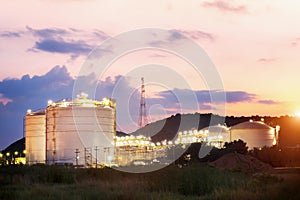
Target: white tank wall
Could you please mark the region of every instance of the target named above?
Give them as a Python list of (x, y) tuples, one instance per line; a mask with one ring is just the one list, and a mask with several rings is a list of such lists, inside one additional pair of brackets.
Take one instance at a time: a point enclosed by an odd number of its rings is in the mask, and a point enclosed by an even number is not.
[(26, 115), (25, 118), (25, 139), (26, 159), (26, 163), (30, 165), (32, 164), (41, 163), (45, 163), (46, 159), (46, 138), (45, 121), (46, 123), (45, 115)]
[(203, 132), (208, 131), (207, 136), (209, 141), (210, 140), (217, 140), (221, 135), (223, 143), (228, 142), (230, 141), (229, 134), (230, 133), (229, 129), (225, 126), (219, 125), (215, 125), (217, 126), (213, 126), (206, 128), (202, 129)]
[(92, 155), (93, 163), (95, 163), (96, 157), (95, 147), (98, 146), (97, 159), (97, 163), (108, 163), (109, 158), (114, 158), (113, 140), (115, 135), (115, 109), (108, 107), (48, 107), (47, 110), (47, 164), (62, 163), (76, 163), (75, 154), (75, 150), (78, 149), (80, 153), (79, 154), (78, 164), (85, 165), (85, 160), (84, 156), (85, 148), (92, 148)]
[(267, 129), (257, 129), (253, 128), (251, 129), (231, 129), (231, 141), (237, 140), (240, 139), (247, 143), (248, 148), (251, 149), (255, 147), (272, 146), (275, 138), (275, 131), (273, 128)]

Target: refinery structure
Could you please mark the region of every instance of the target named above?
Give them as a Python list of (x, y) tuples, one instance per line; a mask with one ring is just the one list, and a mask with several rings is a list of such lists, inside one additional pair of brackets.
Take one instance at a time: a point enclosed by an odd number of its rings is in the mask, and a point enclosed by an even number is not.
[(246, 142), (249, 148), (268, 146), (275, 145), (278, 139), (278, 127), (274, 128), (267, 125), (262, 121), (249, 121), (241, 123), (231, 127), (220, 125), (211, 126), (200, 130), (194, 129), (177, 132), (173, 139), (168, 141), (164, 140), (157, 142), (153, 142), (150, 137), (139, 135), (130, 135), (116, 136), (116, 103), (114, 99), (105, 98), (101, 101), (93, 100), (89, 99), (84, 93), (71, 100), (64, 100), (56, 102), (49, 101), (46, 109), (37, 111), (28, 110), (25, 119), (25, 130), (26, 164), (31, 165), (41, 163), (51, 165), (78, 165), (88, 167), (98, 167), (99, 165), (114, 166), (124, 166), (136, 163), (171, 162), (177, 159), (174, 157), (168, 157), (167, 150), (173, 147), (180, 147), (184, 148), (193, 143), (202, 143), (219, 148), (223, 148), (224, 143), (240, 139)]
[[(277, 144), (278, 140), (279, 127), (274, 128), (267, 125), (262, 121), (248, 121), (229, 127), (225, 125), (214, 125), (199, 130), (198, 127), (191, 127), (187, 130), (178, 130), (169, 140), (155, 141), (149, 136), (153, 131), (148, 125), (146, 109), (144, 78), (142, 78), (140, 107), (138, 127), (144, 129), (139, 135), (133, 134), (129, 135), (125, 134), (121, 135), (116, 135), (116, 101), (109, 98), (103, 98), (102, 101), (89, 99), (86, 93), (82, 93), (72, 100), (68, 100), (64, 99), (56, 102), (49, 100), (46, 108), (41, 110), (35, 111), (28, 110), (24, 121), (26, 164), (31, 165), (37, 164), (58, 165), (72, 165), (88, 167), (109, 166), (125, 166), (135, 164), (142, 164), (161, 163), (166, 164), (175, 161), (186, 149), (191, 143), (201, 143), (218, 148), (222, 148), (225, 143), (240, 139), (247, 143), (249, 149), (256, 147), (272, 146)], [(175, 156), (174, 152), (170, 157), (169, 149), (181, 149), (180, 153)]]
[[(114, 100), (105, 98), (101, 101), (91, 100), (83, 93), (73, 100), (64, 100), (57, 102), (49, 101), (46, 109), (34, 112), (28, 109), (25, 119), (25, 137), (26, 159), (26, 163), (30, 165), (38, 163), (53, 164), (72, 164), (93, 166), (93, 159), (98, 163), (110, 163), (114, 158), (114, 142), (116, 131), (116, 105)], [(99, 153), (105, 148), (105, 153)]]

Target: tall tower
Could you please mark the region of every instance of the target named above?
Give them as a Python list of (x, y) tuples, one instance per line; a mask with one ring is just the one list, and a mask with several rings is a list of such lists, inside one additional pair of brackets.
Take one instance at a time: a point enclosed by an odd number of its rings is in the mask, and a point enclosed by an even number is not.
[(141, 90), (141, 95), (140, 104), (139, 115), (138, 128), (142, 128), (144, 126), (148, 124), (148, 117), (146, 112), (146, 108), (145, 93), (144, 79), (142, 76), (141, 81), (142, 81)]

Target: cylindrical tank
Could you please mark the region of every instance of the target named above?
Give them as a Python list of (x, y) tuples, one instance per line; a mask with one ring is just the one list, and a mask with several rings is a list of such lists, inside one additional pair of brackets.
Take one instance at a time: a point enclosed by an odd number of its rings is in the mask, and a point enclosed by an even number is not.
[(79, 98), (72, 101), (64, 101), (50, 104), (47, 108), (46, 113), (46, 129), (47, 135), (46, 142), (47, 164), (63, 164), (93, 165), (102, 163), (105, 164), (109, 164), (114, 157), (114, 141), (116, 130), (116, 113), (114, 100), (106, 99), (102, 101), (95, 101), (84, 98)]
[(216, 125), (204, 128), (199, 131), (202, 131), (206, 136), (206, 140), (209, 144), (219, 148), (223, 146), (225, 143), (230, 141), (229, 134), (230, 136), (230, 132), (228, 127), (224, 125), (219, 125), (221, 124), (217, 125)]
[(230, 140), (232, 141), (241, 139), (242, 140), (247, 143), (248, 148), (251, 149), (255, 147), (259, 147), (258, 148), (266, 146), (271, 146), (276, 144), (275, 130), (274, 128), (269, 126), (263, 122), (261, 121), (255, 121), (249, 120), (251, 121), (243, 122), (231, 127), (230, 132)]
[(29, 109), (25, 117), (25, 139), (26, 159), (26, 163), (30, 165), (40, 163), (45, 163), (46, 159), (46, 134), (45, 125), (46, 121), (45, 116), (45, 111), (43, 110), (35, 112), (31, 112)]

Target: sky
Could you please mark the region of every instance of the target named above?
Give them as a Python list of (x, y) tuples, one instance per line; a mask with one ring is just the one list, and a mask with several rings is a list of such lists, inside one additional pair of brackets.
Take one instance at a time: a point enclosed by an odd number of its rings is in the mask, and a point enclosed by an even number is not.
[[(118, 129), (128, 133), (136, 129), (138, 119), (140, 78), (145, 77), (148, 112), (152, 122), (178, 112), (213, 112), (218, 110), (211, 102), (211, 95), (226, 95), (225, 114), (238, 116), (265, 115), (271, 116), (292, 115), (300, 111), (300, 61), (299, 54), (300, 50), (299, 1), (291, 0), (235, 0), (147, 1), (129, 0), (125, 1), (91, 0), (70, 0), (10, 1), (2, 0), (0, 10), (0, 150), (23, 136), (23, 119), (27, 109), (37, 110), (45, 107), (49, 98), (55, 101), (65, 98), (72, 98), (73, 84), (78, 80), (98, 80), (95, 98), (111, 96), (117, 99), (117, 117)], [(159, 49), (144, 49), (123, 55), (114, 61), (100, 77), (93, 74), (80, 74), (93, 49), (118, 36), (130, 31), (144, 28), (157, 28), (166, 30), (166, 41), (179, 48), (184, 48), (183, 37), (190, 39), (202, 48), (215, 67), (223, 84), (223, 90), (208, 87), (206, 77), (199, 73), (187, 62), (179, 56)], [(199, 107), (194, 108), (188, 98), (181, 100), (177, 96), (187, 97), (187, 94), (194, 94)], [(102, 53), (114, 53), (114, 48), (108, 47)], [(180, 100), (187, 106), (182, 109)], [(163, 41), (153, 41), (157, 44)]]

